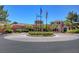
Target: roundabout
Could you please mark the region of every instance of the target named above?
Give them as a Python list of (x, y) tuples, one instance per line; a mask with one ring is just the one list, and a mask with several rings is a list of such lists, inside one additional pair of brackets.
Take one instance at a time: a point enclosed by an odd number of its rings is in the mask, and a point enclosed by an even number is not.
[(3, 37), (5, 38), (3, 39), (16, 41), (29, 42), (53, 42), (66, 41), (76, 40), (79, 39), (78, 35), (79, 37), (79, 34), (69, 34), (59, 33), (55, 33), (55, 36), (45, 37), (38, 37), (28, 36), (28, 34), (26, 33), (21, 33), (17, 34), (15, 33), (11, 33), (13, 34), (9, 34)]

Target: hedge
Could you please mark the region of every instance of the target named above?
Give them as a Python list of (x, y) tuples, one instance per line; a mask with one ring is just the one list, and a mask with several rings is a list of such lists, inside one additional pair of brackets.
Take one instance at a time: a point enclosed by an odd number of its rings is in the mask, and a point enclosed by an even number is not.
[(79, 29), (74, 29), (76, 30), (69, 30), (66, 32), (71, 33), (79, 33)]
[(53, 35), (53, 32), (29, 32), (30, 35), (35, 36), (41, 36), (39, 35), (44, 36), (49, 36)]

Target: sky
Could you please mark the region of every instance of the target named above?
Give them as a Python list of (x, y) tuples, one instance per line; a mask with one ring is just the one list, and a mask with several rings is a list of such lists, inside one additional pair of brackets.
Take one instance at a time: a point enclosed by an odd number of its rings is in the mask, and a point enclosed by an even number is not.
[[(39, 15), (40, 13), (40, 8), (42, 8), (42, 20), (45, 24), (46, 20), (45, 15), (46, 11), (48, 11), (48, 20), (47, 18), (48, 21), (46, 22), (50, 23), (52, 21), (59, 20), (63, 20), (61, 21), (66, 20), (66, 18), (68, 14), (68, 12), (73, 11), (78, 13), (79, 15), (79, 6), (77, 5), (5, 5), (4, 8), (4, 10), (7, 10), (9, 15), (8, 17), (9, 21), (10, 19), (12, 23), (13, 22), (15, 21), (19, 23), (30, 24), (34, 24), (34, 22), (36, 19), (36, 15)], [(38, 17), (38, 19), (39, 19), (39, 18)]]

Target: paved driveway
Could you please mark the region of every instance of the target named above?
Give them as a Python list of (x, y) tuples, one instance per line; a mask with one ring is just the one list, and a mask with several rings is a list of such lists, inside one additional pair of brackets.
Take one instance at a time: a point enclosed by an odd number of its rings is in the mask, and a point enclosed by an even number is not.
[(38, 53), (36, 52), (40, 53), (44, 52), (42, 53), (65, 53), (63, 52), (67, 53), (72, 52), (72, 53), (76, 53), (77, 52), (78, 54), (79, 50), (79, 38), (78, 40), (66, 41), (60, 42), (62, 41), (58, 42), (23, 42), (17, 41), (7, 40), (3, 38), (4, 36), (5, 35), (0, 35), (0, 52), (3, 52), (1, 53), (6, 52), (4, 53), (8, 52), (6, 53), (13, 53), (11, 52), (16, 53)]

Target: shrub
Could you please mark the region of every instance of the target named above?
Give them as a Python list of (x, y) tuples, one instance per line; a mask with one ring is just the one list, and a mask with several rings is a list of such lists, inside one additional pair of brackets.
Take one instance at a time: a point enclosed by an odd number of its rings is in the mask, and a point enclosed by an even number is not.
[(49, 36), (53, 35), (53, 32), (29, 32), (30, 35), (38, 36), (42, 35), (40, 36)]
[(8, 33), (12, 33), (14, 31), (11, 29), (6, 29), (6, 31), (4, 32)]
[(22, 29), (22, 32), (28, 32), (30, 30), (26, 29)]
[(17, 29), (16, 32), (21, 33), (23, 31), (21, 29)]
[(76, 32), (74, 33), (79, 33), (79, 29), (78, 29), (74, 31)]
[(28, 29), (16, 29), (16, 32), (20, 33), (23, 32), (28, 32)]
[(74, 29), (76, 30), (69, 30), (66, 32), (71, 33), (79, 33), (79, 29)]

